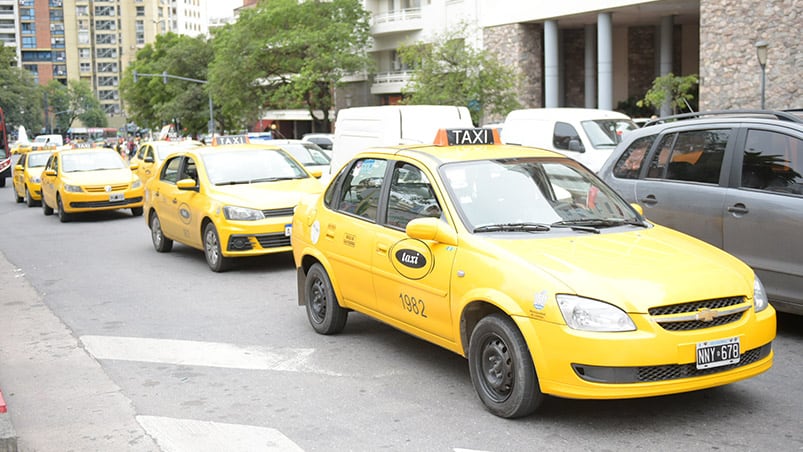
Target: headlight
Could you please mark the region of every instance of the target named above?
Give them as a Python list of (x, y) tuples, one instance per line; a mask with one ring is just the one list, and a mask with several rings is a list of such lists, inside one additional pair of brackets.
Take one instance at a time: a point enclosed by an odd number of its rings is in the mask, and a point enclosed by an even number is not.
[(64, 191), (69, 192), (82, 192), (82, 190), (81, 186), (65, 184), (63, 187), (64, 187)]
[(571, 295), (557, 295), (556, 299), (564, 319), (568, 326), (573, 329), (585, 331), (610, 332), (632, 331), (636, 330), (635, 324), (625, 312), (615, 306), (599, 301)]
[(242, 207), (232, 206), (224, 206), (223, 211), (224, 215), (227, 220), (252, 221), (261, 220), (265, 218), (263, 213), (259, 210)]
[(135, 189), (141, 187), (142, 184), (140, 179), (138, 177), (133, 183), (131, 187), (133, 189)]
[(753, 295), (755, 312), (759, 312), (767, 308), (769, 304), (765, 289), (759, 278), (755, 275), (754, 282), (754, 291)]
[(40, 184), (41, 182), (41, 178), (39, 177), (33, 177), (32, 180), (33, 184), (34, 183)]

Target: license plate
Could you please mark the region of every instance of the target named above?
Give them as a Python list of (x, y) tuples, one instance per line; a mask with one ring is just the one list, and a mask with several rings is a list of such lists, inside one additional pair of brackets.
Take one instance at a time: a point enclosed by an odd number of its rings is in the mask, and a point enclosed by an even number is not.
[(287, 237), (291, 236), (292, 228), (292, 224), (286, 224), (284, 233), (286, 237)]
[(110, 202), (114, 202), (123, 201), (124, 199), (124, 194), (122, 193), (112, 193), (111, 195), (110, 193), (109, 200)]
[(738, 336), (730, 338), (712, 341), (701, 342), (696, 344), (696, 365), (697, 369), (705, 369), (734, 364), (740, 362), (740, 341)]

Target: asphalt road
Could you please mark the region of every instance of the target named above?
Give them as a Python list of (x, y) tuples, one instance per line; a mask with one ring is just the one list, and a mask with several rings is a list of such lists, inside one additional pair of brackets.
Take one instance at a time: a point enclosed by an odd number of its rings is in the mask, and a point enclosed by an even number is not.
[(241, 260), (229, 273), (215, 274), (209, 270), (200, 251), (177, 244), (168, 255), (154, 252), (145, 221), (122, 211), (80, 217), (66, 225), (34, 208), (14, 203), (9, 187), (0, 191), (0, 382), (22, 451), (152, 450), (175, 451), (228, 450), (387, 451), (718, 450), (803, 451), (803, 317), (780, 315), (774, 368), (759, 377), (720, 388), (673, 396), (617, 401), (548, 400), (536, 415), (520, 420), (503, 420), (487, 413), (473, 392), (465, 359), (354, 313), (342, 335), (324, 337), (313, 332), (296, 300), (295, 275), (290, 255)]

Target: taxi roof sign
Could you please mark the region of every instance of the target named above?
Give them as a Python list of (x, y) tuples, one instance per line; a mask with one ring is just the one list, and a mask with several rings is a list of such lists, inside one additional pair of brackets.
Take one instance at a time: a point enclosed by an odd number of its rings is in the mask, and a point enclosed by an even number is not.
[(453, 129), (440, 129), (437, 133), (434, 142), (435, 145), (440, 146), (472, 145), (487, 145), (502, 144), (499, 134), (497, 129), (485, 128), (458, 128)]
[(251, 143), (247, 135), (226, 135), (214, 137), (212, 144), (214, 146), (225, 145), (246, 144)]

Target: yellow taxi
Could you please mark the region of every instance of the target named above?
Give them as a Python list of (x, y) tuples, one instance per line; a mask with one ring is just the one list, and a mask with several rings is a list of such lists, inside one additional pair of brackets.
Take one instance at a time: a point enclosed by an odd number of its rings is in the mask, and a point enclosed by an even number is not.
[(33, 207), (41, 201), (41, 175), (49, 157), (53, 154), (53, 150), (45, 151), (31, 151), (19, 154), (15, 165), (12, 172), (12, 178), (15, 200), (19, 203), (25, 202), (28, 207)]
[(644, 219), (640, 207), (630, 205), (583, 165), (551, 151), (499, 143), (498, 134), (492, 129), (441, 130), (433, 145), (407, 145), (372, 149), (359, 154), (333, 178), (321, 196), (305, 198), (296, 208), (292, 228), (292, 246), (297, 273), (299, 305), (305, 305), (309, 323), (318, 334), (335, 334), (344, 330), (350, 310), (358, 311), (467, 358), (470, 375), (480, 400), (490, 412), (508, 419), (534, 413), (546, 395), (585, 399), (635, 398), (685, 392), (732, 383), (762, 373), (772, 366), (776, 319), (759, 279), (746, 264), (717, 248)]
[(216, 272), (227, 271), (233, 258), (291, 251), (290, 242), (291, 221), (294, 208), (302, 196), (321, 193), (321, 182), (299, 162), (283, 149), (269, 144), (248, 144), (246, 136), (216, 137), (216, 145), (187, 149), (167, 157), (152, 178), (146, 183), (145, 198), (145, 218), (150, 229), (154, 248), (159, 252), (171, 251), (174, 240), (203, 251), (209, 267)]
[(41, 175), (42, 203), (44, 215), (51, 215), (56, 211), (61, 222), (70, 221), (75, 213), (129, 208), (134, 216), (142, 215), (144, 189), (142, 183), (116, 151), (106, 148), (80, 148), (55, 151), (49, 158)]
[(153, 174), (167, 155), (187, 149), (204, 145), (200, 141), (190, 140), (176, 140), (172, 141), (162, 140), (155, 140), (141, 143), (136, 152), (130, 161), (130, 165), (136, 165), (134, 172), (140, 177), (144, 185), (153, 175)]

